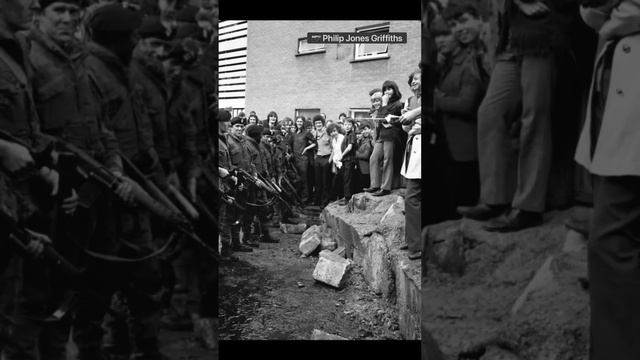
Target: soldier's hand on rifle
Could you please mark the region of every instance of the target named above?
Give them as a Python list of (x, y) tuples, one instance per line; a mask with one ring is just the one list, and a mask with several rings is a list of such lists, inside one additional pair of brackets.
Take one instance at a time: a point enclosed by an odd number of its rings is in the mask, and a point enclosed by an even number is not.
[(27, 229), (25, 230), (30, 234), (31, 238), (25, 249), (31, 255), (35, 257), (39, 257), (42, 253), (46, 244), (50, 245), (52, 242), (48, 236), (44, 234), (35, 232)]
[(75, 190), (76, 189), (72, 189), (72, 195), (69, 197), (63, 200), (63, 202), (62, 207), (66, 215), (72, 215), (75, 211), (77, 207), (79, 202), (79, 198)]
[(123, 202), (131, 204), (134, 202), (133, 186), (132, 185), (127, 177), (118, 172), (113, 173), (120, 179), (122, 180), (118, 186), (115, 191), (116, 196), (118, 196)]
[(0, 164), (2, 167), (10, 172), (15, 172), (21, 170), (34, 163), (32, 156), (27, 148), (19, 144), (2, 140), (0, 140)]
[(174, 170), (174, 172), (171, 172), (167, 177), (167, 183), (175, 187), (176, 188), (180, 188), (180, 182), (177, 174)]
[(50, 185), (52, 189), (51, 194), (53, 196), (57, 195), (59, 187), (59, 173), (55, 170), (53, 170), (47, 167), (44, 167), (40, 168), (40, 175), (42, 179)]

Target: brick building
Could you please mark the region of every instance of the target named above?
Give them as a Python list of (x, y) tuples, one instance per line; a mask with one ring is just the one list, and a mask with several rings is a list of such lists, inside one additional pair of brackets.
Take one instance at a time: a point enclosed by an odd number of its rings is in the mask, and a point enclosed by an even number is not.
[[(292, 118), (298, 114), (310, 117), (323, 111), (329, 119), (336, 119), (341, 112), (354, 117), (364, 117), (370, 106), (368, 91), (381, 85), (386, 80), (394, 80), (399, 86), (405, 102), (412, 94), (407, 83), (409, 74), (418, 67), (420, 59), (420, 36), (421, 26), (419, 21), (249, 21), (247, 31), (247, 46), (245, 112), (255, 111), (262, 121), (271, 110), (276, 111), (281, 119), (287, 116)], [(306, 40), (307, 32), (407, 32), (407, 44), (308, 44)]]

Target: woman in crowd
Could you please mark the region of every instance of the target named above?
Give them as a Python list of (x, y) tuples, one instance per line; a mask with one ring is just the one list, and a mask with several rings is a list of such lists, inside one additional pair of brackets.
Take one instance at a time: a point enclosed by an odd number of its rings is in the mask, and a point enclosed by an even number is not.
[(307, 181), (308, 173), (309, 156), (308, 151), (316, 147), (314, 136), (309, 131), (305, 129), (305, 120), (303, 116), (296, 117), (295, 126), (295, 130), (292, 134), (289, 140), (289, 145), (293, 155), (294, 164), (300, 178), (297, 183), (297, 187), (302, 199), (305, 203), (311, 200), (312, 191), (311, 184)]
[(278, 118), (278, 114), (274, 111), (270, 111), (268, 114), (267, 119), (265, 122), (264, 126), (269, 129), (272, 130), (276, 130), (277, 127), (279, 127)]
[[(389, 194), (394, 186), (400, 183), (399, 177), (400, 167), (407, 137), (396, 118), (390, 118), (378, 122), (376, 126), (376, 142), (370, 159), (371, 181), (371, 187), (364, 190), (368, 192), (372, 192), (374, 196), (381, 196)], [(394, 81), (388, 80), (383, 83), (382, 90), (382, 105), (377, 112), (377, 118), (384, 118), (388, 115), (396, 116), (400, 116), (403, 105), (400, 100), (402, 96), (397, 85)]]
[(248, 119), (248, 125), (257, 125), (259, 124), (259, 120), (256, 114), (252, 112), (249, 116)]

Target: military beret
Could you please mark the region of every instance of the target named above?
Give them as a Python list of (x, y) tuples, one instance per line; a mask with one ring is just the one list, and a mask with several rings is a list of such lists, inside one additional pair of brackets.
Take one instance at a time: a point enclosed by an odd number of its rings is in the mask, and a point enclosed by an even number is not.
[(249, 125), (245, 130), (248, 137), (258, 140), (262, 137), (263, 127), (260, 125)]
[(164, 40), (169, 40), (169, 36), (167, 34), (167, 30), (162, 24), (159, 16), (147, 16), (143, 18), (141, 26), (138, 28), (138, 32), (141, 38), (145, 39), (148, 38), (156, 38)]
[(197, 24), (196, 23), (196, 16), (199, 12), (199, 8), (195, 6), (191, 5), (185, 5), (182, 9), (178, 10), (176, 14), (176, 21), (180, 22)]
[(120, 4), (115, 3), (102, 6), (96, 8), (88, 22), (89, 26), (93, 31), (102, 32), (131, 33), (140, 27), (141, 21), (141, 17), (137, 12), (123, 8)]
[(227, 122), (231, 121), (231, 114), (227, 111), (223, 109), (218, 109), (217, 117), (217, 121), (220, 122)]
[(245, 125), (245, 120), (243, 118), (237, 117), (233, 117), (231, 120), (231, 124), (232, 126), (238, 124)]

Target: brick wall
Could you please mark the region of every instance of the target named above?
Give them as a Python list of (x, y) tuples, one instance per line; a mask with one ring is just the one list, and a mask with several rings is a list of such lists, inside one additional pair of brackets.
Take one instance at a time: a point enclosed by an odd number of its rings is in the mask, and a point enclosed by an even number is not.
[(254, 110), (262, 121), (270, 111), (275, 110), (281, 119), (288, 116), (293, 118), (296, 108), (319, 108), (330, 119), (334, 119), (342, 112), (348, 113), (349, 108), (355, 107), (368, 108), (370, 104), (368, 91), (376, 87), (380, 87), (385, 79), (394, 80), (399, 86), (405, 102), (412, 94), (407, 83), (409, 73), (417, 68), (420, 58), (420, 21), (390, 21), (390, 32), (406, 32), (408, 37), (407, 44), (389, 44), (390, 59), (386, 59), (358, 62), (352, 62), (354, 55), (354, 44), (325, 44), (326, 53), (297, 56), (297, 38), (306, 37), (306, 32), (354, 32), (357, 27), (382, 23), (387, 21), (248, 21), (247, 53), (246, 112)]

